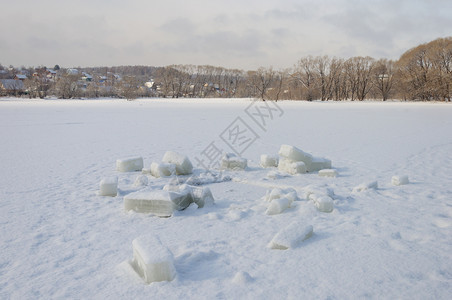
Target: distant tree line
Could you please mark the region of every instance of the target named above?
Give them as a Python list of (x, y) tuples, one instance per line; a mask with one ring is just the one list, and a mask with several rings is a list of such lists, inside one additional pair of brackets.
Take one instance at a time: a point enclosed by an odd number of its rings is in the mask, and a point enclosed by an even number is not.
[[(389, 99), (418, 100), (428, 101), (433, 100), (451, 101), (452, 92), (452, 37), (437, 39), (431, 42), (417, 46), (405, 52), (397, 61), (367, 57), (354, 57), (346, 59), (326, 56), (311, 56), (303, 57), (290, 69), (278, 70), (268, 67), (262, 67), (256, 70), (249, 71), (204, 65), (173, 65), (164, 67), (130, 66), (86, 68), (66, 69), (55, 66), (49, 76), (49, 69), (44, 67), (25, 69), (6, 68), (0, 65), (0, 78), (11, 79), (18, 73), (27, 73), (22, 93), (30, 97), (44, 97), (51, 95), (64, 99), (86, 97), (116, 97), (134, 99), (139, 97), (202, 98), (213, 97), (236, 98), (249, 97), (267, 100), (337, 100), (350, 100), (379, 99), (385, 101)], [(9, 94), (4, 89), (2, 94)], [(18, 95), (16, 90), (13, 95)]]

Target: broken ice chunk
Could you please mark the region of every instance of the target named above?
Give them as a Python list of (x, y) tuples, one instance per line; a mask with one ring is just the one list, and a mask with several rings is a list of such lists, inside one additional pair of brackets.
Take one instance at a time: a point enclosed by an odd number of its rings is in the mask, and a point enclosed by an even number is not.
[(333, 169), (321, 169), (323, 170), (319, 170), (318, 175), (322, 177), (337, 177), (338, 175), (337, 171)]
[(126, 211), (133, 210), (140, 213), (151, 213), (156, 215), (160, 217), (168, 217), (172, 215), (174, 210), (174, 206), (167, 191), (155, 190), (154, 191), (150, 190), (151, 191), (140, 191), (126, 195), (124, 198), (124, 208)]
[(110, 176), (112, 177), (107, 177), (102, 179), (100, 183), (100, 188), (99, 195), (104, 196), (116, 196), (117, 194), (118, 177), (114, 176)]
[(293, 146), (287, 145), (281, 145), (278, 155), (282, 157), (292, 161), (302, 161), (306, 164), (312, 161), (313, 158), (311, 154), (307, 153)]
[(278, 157), (276, 156), (264, 154), (263, 153), (260, 157), (260, 162), (261, 166), (265, 168), (276, 167), (278, 166)]
[(294, 161), (296, 162), (284, 158), (279, 161), (278, 168), (279, 171), (285, 172), (292, 175), (304, 173), (307, 171), (305, 162), (299, 161)]
[(151, 175), (158, 178), (160, 177), (164, 177), (171, 176), (175, 174), (176, 174), (176, 165), (171, 163), (158, 163), (154, 162), (151, 164), (150, 171)]
[(214, 203), (214, 199), (212, 194), (209, 188), (207, 187), (192, 187), (192, 191), (193, 201), (194, 202), (198, 205), (198, 208), (202, 208), (205, 206), (211, 205)]
[(221, 161), (221, 169), (239, 170), (243, 170), (246, 169), (247, 165), (247, 159), (239, 157), (232, 153), (227, 153), (222, 156)]
[(140, 171), (143, 169), (143, 158), (141, 157), (130, 157), (132, 158), (117, 159), (116, 162), (116, 167), (117, 171), (121, 172), (125, 172)]
[(319, 211), (324, 212), (332, 212), (334, 208), (334, 204), (333, 200), (334, 196), (334, 192), (333, 189), (320, 185), (310, 185), (304, 188), (305, 198), (314, 202), (314, 204)]
[(293, 202), (298, 200), (298, 196), (296, 191), (294, 189), (288, 188), (290, 189), (285, 189), (285, 193), (284, 197), (288, 198), (292, 202)]
[(133, 259), (131, 264), (135, 271), (143, 278), (146, 283), (165, 281), (172, 281), (176, 275), (176, 271), (173, 260), (173, 256), (167, 247), (165, 247), (157, 237), (153, 235), (144, 235), (146, 236), (141, 236), (133, 240), (132, 244), (133, 252)]
[(312, 161), (306, 163), (308, 173), (309, 172), (313, 172), (318, 171), (322, 169), (330, 169), (331, 167), (331, 160), (324, 158), (323, 158), (316, 157), (312, 159)]
[(301, 162), (295, 162), (291, 163), (288, 169), (286, 170), (288, 173), (293, 175), (296, 174), (306, 173), (307, 169), (305, 163), (300, 161)]
[(133, 210), (140, 213), (151, 213), (161, 217), (167, 217), (171, 216), (174, 210), (182, 210), (188, 207), (193, 201), (192, 197), (190, 192), (186, 190), (177, 192), (175, 191), (153, 190), (144, 190), (129, 194), (124, 197), (124, 207), (126, 211)]
[(149, 171), (150, 169), (150, 174), (155, 177), (157, 177), (155, 178), (161, 177), (159, 168), (159, 166), (160, 168), (159, 163), (155, 162), (152, 162)]
[(392, 177), (391, 182), (392, 184), (396, 186), (408, 184), (409, 183), (409, 179), (407, 175), (400, 176), (396, 176), (396, 175)]
[(304, 198), (308, 200), (312, 200), (315, 201), (313, 197), (317, 197), (323, 195), (330, 196), (328, 197), (334, 198), (334, 190), (331, 188), (327, 187), (327, 185), (323, 185), (311, 184), (313, 185), (309, 185), (304, 188), (303, 187), (304, 193)]
[(175, 164), (176, 172), (177, 175), (187, 175), (192, 173), (193, 167), (193, 166), (188, 157), (173, 151), (167, 151), (164, 155), (162, 162), (171, 164)]
[(273, 215), (282, 213), (285, 210), (291, 206), (289, 205), (293, 202), (289, 199), (284, 197), (283, 198), (275, 199), (272, 200), (265, 213), (268, 215)]
[(311, 237), (313, 233), (313, 229), (312, 225), (305, 225), (300, 222), (294, 221), (286, 227), (279, 231), (268, 245), (269, 248), (274, 249), (286, 250), (286, 249), (295, 247), (303, 241)]
[(269, 190), (268, 189), (264, 198), (266, 202), (267, 201), (269, 202), (275, 199), (281, 198), (283, 193), (281, 189), (277, 188), (272, 188), (274, 189)]
[(297, 192), (292, 188), (281, 189), (279, 188), (272, 188), (274, 189), (269, 189), (265, 194), (264, 199), (265, 201), (270, 202), (274, 200), (275, 199), (283, 198), (284, 197), (288, 199), (292, 202), (298, 200)]
[(326, 212), (328, 213), (333, 211), (334, 207), (333, 199), (328, 196), (322, 195), (315, 197), (317, 196), (311, 197), (315, 200), (313, 200), (316, 207), (320, 212)]
[(283, 197), (287, 198), (292, 202), (298, 200), (297, 192), (292, 188), (281, 189), (279, 188), (275, 188), (267, 190), (265, 197), (264, 195), (264, 200), (268, 202), (270, 202), (274, 200), (275, 199), (283, 198)]
[(280, 170), (290, 173), (289, 169), (291, 169), (290, 162), (304, 162), (306, 170), (303, 172), (296, 172), (292, 171), (292, 174), (299, 173), (311, 172), (316, 171), (323, 169), (327, 169), (331, 168), (331, 160), (325, 158), (313, 157), (311, 154), (303, 152), (303, 151), (293, 146), (287, 145), (282, 145), (279, 151), (279, 155), (281, 159), (278, 166)]
[(191, 187), (185, 184), (179, 187), (179, 191), (170, 191), (168, 192), (171, 200), (173, 202), (175, 210), (183, 210), (189, 206), (193, 201), (192, 191)]
[(148, 177), (145, 175), (139, 175), (135, 180), (133, 186), (136, 187), (140, 187), (147, 186), (149, 181), (148, 182)]

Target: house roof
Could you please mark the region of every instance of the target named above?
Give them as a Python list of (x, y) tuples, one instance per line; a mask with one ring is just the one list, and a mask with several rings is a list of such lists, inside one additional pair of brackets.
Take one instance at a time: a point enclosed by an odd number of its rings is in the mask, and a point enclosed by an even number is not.
[(75, 75), (79, 73), (78, 69), (76, 69), (70, 68), (72, 69), (67, 69), (67, 71), (66, 71), (68, 74)]
[(92, 76), (89, 74), (85, 72), (82, 72), (83, 76), (85, 76), (87, 78), (92, 79)]
[(27, 76), (22, 74), (16, 74), (15, 76), (19, 79), (27, 79)]
[(24, 88), (24, 84), (21, 80), (7, 79), (2, 79), (0, 82), (1, 87), (6, 90), (23, 90)]

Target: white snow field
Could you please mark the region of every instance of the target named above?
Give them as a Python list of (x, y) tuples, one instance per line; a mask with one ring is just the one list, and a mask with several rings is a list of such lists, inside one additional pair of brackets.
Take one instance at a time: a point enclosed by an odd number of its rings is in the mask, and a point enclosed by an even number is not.
[[(0, 299), (402, 299), (450, 299), (452, 290), (452, 105), (444, 103), (364, 102), (277, 102), (279, 110), (272, 110), (272, 119), (261, 117), (255, 123), (246, 109), (250, 105), (265, 105), (248, 100), (214, 99), (72, 100), (25, 100), (2, 98), (0, 104)], [(173, 151), (190, 158), (195, 176), (188, 181), (210, 189), (209, 204), (199, 209), (196, 203), (165, 218), (124, 209), (124, 197), (140, 190), (161, 191), (164, 186), (181, 184), (191, 175), (154, 177), (149, 173), (116, 171), (116, 160), (130, 157), (142, 157), (145, 169), (153, 162), (160, 162), (167, 151)], [(170, 281), (146, 283), (133, 269), (133, 241), (141, 236), (155, 236), (172, 255), (175, 277)], [(274, 168), (261, 168), (259, 155), (277, 153), (282, 145), (291, 145), (311, 155), (331, 160), (331, 168), (339, 173), (337, 177), (322, 177), (316, 172), (291, 175)], [(246, 170), (204, 173), (199, 161), (210, 144), (226, 153), (236, 152), (248, 160)], [(263, 197), (274, 188), (295, 189), (298, 198), (279, 214), (266, 215), (269, 202)], [(117, 196), (99, 196), (99, 182), (114, 175), (118, 177)], [(334, 205), (331, 212), (319, 212), (311, 195), (327, 195)], [(287, 230), (288, 250), (274, 249), (268, 246), (277, 235)], [(229, 140), (238, 127), (252, 129), (244, 139)], [(408, 184), (392, 185), (392, 177), (399, 174), (410, 178)], [(378, 181), (378, 186), (353, 192), (354, 187)], [(154, 257), (151, 243), (144, 251)], [(306, 230), (312, 228), (312, 236), (305, 240)]]

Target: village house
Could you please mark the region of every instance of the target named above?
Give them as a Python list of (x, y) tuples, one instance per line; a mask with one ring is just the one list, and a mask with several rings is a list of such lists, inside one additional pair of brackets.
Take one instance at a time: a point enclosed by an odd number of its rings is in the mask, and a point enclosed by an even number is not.
[(14, 77), (15, 80), (20, 80), (22, 81), (27, 79), (27, 76), (22, 74), (16, 74)]
[(22, 80), (10, 79), (1, 79), (0, 82), (0, 91), (2, 95), (12, 95), (17, 96), (23, 93), (24, 91), (24, 84)]
[(51, 80), (51, 81), (55, 81), (57, 74), (58, 73), (54, 70), (52, 69), (48, 69), (47, 68), (46, 73), (47, 78)]

